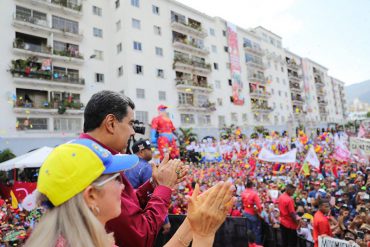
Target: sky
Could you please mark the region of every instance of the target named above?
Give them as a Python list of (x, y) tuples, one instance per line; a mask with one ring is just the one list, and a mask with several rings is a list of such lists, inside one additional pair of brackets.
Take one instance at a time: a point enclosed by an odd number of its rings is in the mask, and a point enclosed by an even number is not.
[(309, 58), (329, 69), (329, 75), (343, 81), (348, 85), (364, 81), (370, 79), (370, 0), (226, 0), (176, 0), (206, 14), (212, 16), (218, 16), (237, 25), (246, 29), (259, 26), (263, 26), (282, 37), (284, 47), (300, 56)]

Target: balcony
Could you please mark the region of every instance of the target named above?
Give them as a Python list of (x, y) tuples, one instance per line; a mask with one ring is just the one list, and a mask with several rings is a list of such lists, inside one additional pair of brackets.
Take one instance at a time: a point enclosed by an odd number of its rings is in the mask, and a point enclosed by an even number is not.
[(181, 56), (176, 56), (175, 54), (173, 66), (174, 70), (178, 70), (193, 73), (205, 75), (208, 75), (211, 71), (211, 65), (204, 62), (201, 62), (193, 60), (187, 57)]
[(81, 17), (82, 15), (82, 4), (75, 4), (75, 3), (68, 0), (17, 0), (17, 1), (30, 3), (35, 7), (46, 7), (54, 12), (68, 16)]
[(21, 39), (20, 38), (16, 38), (13, 43), (13, 52), (19, 54), (32, 56), (49, 57), (51, 56), (51, 47), (44, 44), (37, 44), (25, 42)]
[(61, 51), (53, 50), (53, 59), (59, 61), (67, 63), (69, 62), (77, 64), (83, 64), (84, 62), (84, 58), (82, 54), (78, 51), (74, 51), (64, 50)]
[(216, 111), (216, 104), (214, 103), (208, 102), (210, 103), (200, 104), (197, 105), (195, 104), (179, 103), (178, 107), (177, 107), (179, 111), (199, 112), (211, 112)]
[(173, 42), (173, 45), (175, 49), (186, 52), (191, 53), (198, 56), (206, 56), (209, 54), (209, 50), (206, 49), (202, 47), (197, 46), (196, 44), (191, 42), (187, 40), (177, 39), (176, 38)]
[(83, 38), (82, 32), (80, 31), (71, 31), (70, 29), (66, 28), (61, 29), (52, 27), (52, 30), (55, 36), (60, 37), (66, 39), (70, 39), (75, 41), (79, 41), (80, 42)]
[(260, 105), (252, 104), (252, 108), (251, 106), (252, 112), (257, 113), (255, 112), (260, 113), (269, 113), (273, 111), (273, 109), (272, 108), (268, 106)]
[(175, 79), (177, 89), (182, 90), (191, 90), (208, 93), (212, 92), (213, 90), (212, 86), (210, 85), (206, 82), (199, 83), (191, 80), (185, 80), (178, 78)]
[(178, 32), (184, 33), (189, 35), (198, 37), (203, 39), (208, 35), (206, 31), (200, 26), (191, 24), (187, 24), (186, 22), (176, 21), (178, 20), (173, 19), (171, 23), (171, 25), (172, 29)]
[(299, 68), (299, 64), (298, 66), (295, 61), (287, 62), (289, 61), (286, 62), (288, 69), (292, 69), (293, 70), (298, 71), (300, 67)]
[(300, 97), (292, 97), (292, 103), (295, 105), (300, 105), (300, 106), (304, 104), (304, 100)]
[(272, 95), (268, 92), (265, 92), (257, 90), (257, 91), (252, 92), (251, 90), (250, 95), (250, 97), (253, 98), (262, 99), (266, 99), (270, 97)]
[(14, 14), (13, 17), (13, 25), (18, 28), (25, 30), (31, 30), (36, 32), (40, 32), (45, 34), (49, 34), (51, 32), (50, 23), (46, 20), (38, 18), (31, 16), (26, 16), (18, 14)]
[(53, 75), (51, 71), (28, 71), (28, 69), (23, 69), (15, 68), (10, 70), (15, 82), (20, 84), (45, 86), (56, 87), (76, 89), (83, 89), (85, 84), (85, 80), (81, 78), (76, 78), (76, 76), (67, 74), (63, 75), (58, 74), (58, 76)]
[(329, 103), (324, 100), (318, 100), (318, 102), (319, 106), (323, 106), (324, 107), (328, 105), (328, 104)]
[(267, 82), (267, 78), (266, 78), (263, 76), (261, 76), (257, 74), (252, 74), (254, 75), (248, 75), (248, 78), (249, 82), (264, 84), (268, 83)]
[(245, 63), (249, 66), (251, 66), (257, 69), (261, 70), (265, 70), (266, 68), (266, 66), (262, 63), (264, 62), (259, 62), (251, 60), (249, 61), (248, 61)]
[(295, 73), (288, 73), (288, 79), (293, 82), (300, 82), (302, 77), (299, 75)]
[(251, 45), (245, 44), (243, 46), (245, 51), (253, 54), (258, 56), (262, 56), (264, 55), (264, 51), (260, 48), (254, 47), (249, 46)]

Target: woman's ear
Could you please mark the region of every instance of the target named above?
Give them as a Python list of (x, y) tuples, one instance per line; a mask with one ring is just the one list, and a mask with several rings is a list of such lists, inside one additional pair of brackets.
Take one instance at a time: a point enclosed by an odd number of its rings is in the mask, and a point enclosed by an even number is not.
[(88, 186), (83, 192), (83, 197), (85, 202), (88, 206), (89, 208), (97, 205), (98, 195), (98, 191), (92, 186)]

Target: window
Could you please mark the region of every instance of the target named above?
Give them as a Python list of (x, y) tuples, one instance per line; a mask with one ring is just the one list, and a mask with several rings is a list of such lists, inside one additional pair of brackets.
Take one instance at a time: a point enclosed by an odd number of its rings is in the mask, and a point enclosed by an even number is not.
[(284, 68), (282, 66), (281, 68), (281, 72), (284, 72)]
[(277, 63), (274, 63), (274, 68), (276, 72), (278, 69)]
[(285, 97), (288, 97), (288, 95), (286, 91), (285, 93)]
[(94, 50), (94, 53), (95, 59), (102, 60), (103, 60), (103, 51), (99, 50)]
[(282, 79), (283, 83), (284, 86), (286, 84), (286, 80), (284, 79)]
[(165, 101), (166, 99), (166, 92), (164, 91), (159, 91), (158, 94), (159, 100)]
[(153, 14), (159, 15), (160, 14), (159, 7), (158, 6), (152, 5), (152, 10)]
[(277, 46), (278, 48), (282, 48), (282, 46), (281, 41), (277, 41)]
[(223, 105), (222, 98), (217, 98), (217, 100), (218, 106), (222, 106)]
[(231, 63), (227, 62), (226, 65), (226, 69), (230, 69), (231, 67)]
[(271, 88), (271, 94), (274, 95), (274, 90), (275, 89)]
[(194, 116), (193, 114), (180, 114), (181, 124), (193, 124), (195, 123)]
[(233, 112), (231, 114), (231, 119), (232, 123), (237, 123), (238, 121), (238, 117), (237, 113)]
[(280, 103), (280, 109), (283, 110), (283, 105), (284, 104)]
[(162, 69), (157, 69), (156, 72), (157, 77), (162, 78), (164, 78), (164, 70)]
[(211, 36), (215, 36), (215, 31), (212, 27), (211, 29), (210, 27), (209, 32)]
[(93, 8), (93, 14), (98, 16), (102, 16), (102, 9), (96, 6), (92, 6)]
[(278, 94), (280, 97), (281, 95), (281, 91), (279, 89)]
[(213, 45), (211, 47), (213, 53), (217, 53), (217, 46)]
[(223, 36), (226, 37), (226, 30), (223, 30), (222, 33)]
[(99, 37), (102, 38), (103, 36), (103, 30), (95, 27), (93, 29), (93, 34), (95, 37)]
[(48, 128), (48, 123), (47, 125), (48, 119), (46, 118), (17, 118), (16, 125), (16, 129), (19, 130), (47, 130)]
[(79, 118), (54, 118), (54, 131), (67, 131), (76, 132), (80, 132), (82, 128), (82, 120)]
[(95, 82), (102, 83), (104, 83), (104, 74), (99, 73), (95, 73)]
[(225, 126), (225, 116), (218, 116), (218, 126), (221, 127)]
[(145, 124), (149, 123), (148, 118), (149, 120), (148, 116), (148, 112), (146, 111), (135, 111), (135, 119), (139, 121), (144, 123)]
[(142, 51), (142, 46), (141, 42), (134, 41), (133, 44), (133, 49), (138, 51)]
[(283, 116), (281, 116), (281, 122), (284, 123), (285, 123), (285, 117)]
[(286, 104), (286, 109), (289, 110), (289, 106), (287, 105)]
[(16, 19), (19, 20), (23, 20), (28, 22), (31, 21), (32, 23), (36, 23), (40, 25), (47, 26), (48, 26), (47, 19), (47, 15), (44, 13), (39, 12), (35, 10), (33, 10), (19, 6), (16, 6)]
[(218, 63), (214, 63), (213, 66), (214, 64), (214, 69), (217, 70), (218, 70)]
[(280, 81), (278, 77), (276, 77), (277, 84), (278, 83), (280, 83)]
[(138, 0), (131, 0), (131, 5), (135, 7), (138, 7), (139, 9), (140, 5), (140, 1)]
[(57, 29), (62, 31), (67, 32), (78, 34), (79, 32), (79, 27), (78, 22), (67, 19), (60, 17), (54, 16), (53, 14), (52, 19), (52, 28)]
[(242, 115), (242, 120), (243, 122), (247, 122), (248, 118), (247, 119), (247, 115), (248, 114), (244, 113)]
[(143, 73), (143, 66), (139, 65), (135, 65), (135, 73), (138, 74), (142, 75)]
[(121, 29), (122, 25), (121, 24), (121, 20), (120, 20), (116, 22), (116, 31), (122, 30)]
[(199, 115), (198, 118), (198, 124), (201, 125), (210, 125), (211, 123), (211, 116), (209, 115)]
[(116, 0), (115, 3), (115, 7), (116, 9), (120, 7), (120, 0)]
[(163, 49), (159, 47), (155, 47), (155, 54), (158, 56), (163, 56)]
[(224, 51), (227, 52), (228, 52), (228, 47), (226, 46), (224, 46)]
[(120, 66), (118, 69), (118, 75), (119, 77), (123, 75), (123, 66)]
[(178, 93), (178, 101), (180, 105), (193, 105), (194, 103), (194, 98), (193, 94), (189, 93)]
[(274, 101), (273, 103), (273, 109), (277, 108), (276, 107), (276, 103)]
[(145, 89), (143, 89), (137, 88), (136, 91), (136, 97), (139, 99), (145, 99)]
[(155, 34), (161, 36), (161, 27), (159, 26), (154, 25), (153, 27), (154, 31)]
[(141, 24), (140, 20), (133, 18), (132, 19), (132, 27), (136, 29), (141, 29)]
[(122, 43), (118, 43), (120, 44), (117, 44), (117, 54), (121, 52), (122, 50)]
[(220, 89), (221, 89), (221, 82), (218, 80), (216, 80), (215, 83), (215, 88)]

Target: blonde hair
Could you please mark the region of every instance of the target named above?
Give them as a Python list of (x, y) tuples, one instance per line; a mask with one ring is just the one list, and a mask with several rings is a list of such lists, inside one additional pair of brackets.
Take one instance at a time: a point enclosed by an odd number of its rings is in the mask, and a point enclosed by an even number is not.
[[(59, 238), (62, 237), (67, 242), (67, 246), (76, 247), (112, 247), (111, 242), (109, 237), (105, 230), (104, 226), (100, 223), (96, 217), (88, 207), (83, 198), (82, 192), (81, 192), (66, 202), (59, 206), (53, 208), (45, 214), (32, 233), (25, 246), (28, 247), (44, 247), (55, 246)], [(96, 181), (101, 180), (103, 176), (96, 180)]]

